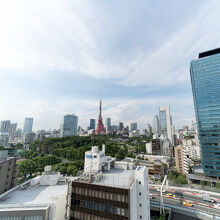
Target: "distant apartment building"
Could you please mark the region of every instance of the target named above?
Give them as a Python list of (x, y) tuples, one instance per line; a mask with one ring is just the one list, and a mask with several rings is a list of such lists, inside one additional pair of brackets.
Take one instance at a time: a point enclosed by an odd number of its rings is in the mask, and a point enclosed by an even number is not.
[(61, 126), (60, 132), (60, 136), (62, 137), (69, 136), (73, 136), (77, 135), (78, 121), (78, 117), (76, 115), (72, 114), (73, 115), (65, 115), (63, 118), (63, 122)]
[(132, 131), (136, 131), (137, 129), (137, 123), (130, 123), (130, 129), (131, 133)]
[(151, 146), (152, 144), (152, 155), (161, 155), (162, 153), (162, 140), (158, 138), (159, 139), (152, 139), (151, 144), (152, 142)]
[(182, 143), (184, 150), (185, 148), (186, 153), (189, 157), (191, 159), (196, 160), (200, 160), (201, 158), (201, 154), (200, 147), (198, 142), (196, 143), (195, 139), (183, 139)]
[(172, 128), (172, 119), (170, 114), (170, 110), (169, 106), (160, 106), (159, 108), (159, 112), (160, 128), (160, 134), (161, 134), (165, 135), (163, 136), (169, 138), (171, 145), (173, 144), (172, 141), (173, 141)]
[(187, 174), (189, 169), (188, 164), (187, 156), (185, 151), (183, 147), (184, 146), (179, 146), (175, 147), (175, 160), (177, 172), (184, 174)]
[[(0, 194), (4, 193), (5, 192), (13, 187), (15, 183), (16, 173), (16, 158), (8, 156), (8, 151), (6, 150), (2, 151), (0, 151)], [(1, 201), (0, 199), (0, 203), (1, 205)], [(1, 216), (0, 218), (1, 220)]]
[(90, 124), (89, 128), (95, 130), (96, 124), (96, 120), (94, 119), (90, 119)]
[(35, 137), (35, 133), (33, 132), (25, 132), (27, 133), (23, 133), (22, 136), (22, 143), (25, 144), (29, 144), (33, 142)]
[(160, 127), (158, 115), (155, 115), (153, 118), (153, 133), (159, 135), (160, 133)]
[(105, 123), (106, 128), (106, 132), (111, 132), (111, 118), (106, 118), (106, 125)]
[(121, 168), (114, 168), (114, 158), (108, 157), (105, 156), (105, 147), (100, 151), (94, 146), (91, 150), (85, 153), (85, 159), (84, 172), (82, 176), (72, 182), (72, 200), (70, 216), (70, 220), (77, 219), (90, 219), (109, 220), (113, 219), (128, 220), (135, 220), (139, 219), (146, 220), (150, 220), (149, 186), (148, 181), (148, 170), (145, 166), (130, 167), (128, 162), (123, 162), (120, 164), (115, 165)]
[(9, 135), (7, 133), (4, 133), (0, 134), (0, 146), (2, 146), (7, 147), (9, 144)]
[(26, 117), (24, 121), (23, 132), (32, 132), (33, 122), (33, 118), (30, 118)]

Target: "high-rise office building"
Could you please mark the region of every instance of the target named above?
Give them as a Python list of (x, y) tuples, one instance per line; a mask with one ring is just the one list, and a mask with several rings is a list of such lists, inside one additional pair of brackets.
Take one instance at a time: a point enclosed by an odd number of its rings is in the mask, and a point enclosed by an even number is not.
[(17, 123), (11, 123), (10, 125), (9, 134), (10, 136), (14, 136), (16, 133), (17, 127)]
[(173, 140), (172, 133), (172, 120), (170, 114), (170, 110), (169, 106), (160, 106), (159, 108), (159, 112), (160, 128), (160, 134), (162, 134), (165, 136), (163, 137), (168, 137), (172, 145)]
[(109, 132), (111, 131), (111, 118), (106, 118), (106, 131)]
[(32, 132), (33, 122), (33, 118), (27, 118), (26, 116), (24, 123), (23, 132)]
[(200, 144), (201, 148), (202, 162), (204, 173), (205, 175), (218, 178), (220, 177), (220, 147), (220, 105), (220, 48), (200, 53), (198, 59), (191, 62), (190, 71), (194, 103), (196, 120), (197, 121)]
[(160, 128), (158, 115), (155, 115), (153, 119), (153, 132), (154, 134), (158, 134), (159, 136), (160, 132), (159, 134)]
[(95, 130), (95, 119), (90, 119), (90, 129), (91, 129)]
[(77, 135), (78, 118), (76, 115), (72, 114), (70, 115), (65, 115), (63, 118), (63, 122), (61, 126), (60, 135), (62, 137), (68, 136), (72, 136)]
[(136, 131), (137, 129), (137, 123), (130, 123), (130, 129), (131, 133), (132, 131)]
[(6, 120), (4, 121), (0, 121), (0, 131), (1, 133), (5, 133), (9, 134), (10, 128), (10, 120)]
[(119, 131), (122, 131), (124, 127), (123, 124), (123, 122), (119, 122)]

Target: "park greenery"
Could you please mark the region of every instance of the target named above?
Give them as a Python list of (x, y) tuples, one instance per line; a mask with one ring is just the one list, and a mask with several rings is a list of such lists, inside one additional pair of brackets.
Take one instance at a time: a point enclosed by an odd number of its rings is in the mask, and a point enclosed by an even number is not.
[(52, 170), (59, 172), (64, 175), (70, 175), (74, 176), (77, 175), (78, 171), (83, 170), (85, 152), (91, 149), (92, 146), (98, 146), (101, 150), (102, 144), (105, 144), (106, 154), (107, 155), (114, 157), (118, 160), (122, 160), (126, 157), (135, 157), (139, 153), (145, 153), (145, 144), (152, 139), (148, 137), (140, 137), (128, 139), (125, 141), (117, 135), (97, 135), (95, 136), (87, 136), (85, 137), (75, 136), (59, 138), (49, 138), (45, 140), (36, 140), (30, 144), (29, 149), (24, 152), (25, 159), (20, 161), (18, 164), (18, 181), (19, 183), (31, 178), (42, 173), (46, 165), (52, 165)]
[(169, 181), (173, 182), (175, 184), (185, 184), (189, 183), (187, 181), (186, 175), (179, 173), (175, 170), (171, 170), (168, 176)]

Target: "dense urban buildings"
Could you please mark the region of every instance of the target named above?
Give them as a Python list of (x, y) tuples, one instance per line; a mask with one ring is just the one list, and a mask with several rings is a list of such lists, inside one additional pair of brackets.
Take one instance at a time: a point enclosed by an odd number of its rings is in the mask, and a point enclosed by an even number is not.
[(219, 149), (220, 141), (220, 110), (219, 112), (220, 104), (220, 85), (219, 81), (220, 77), (220, 48), (200, 53), (198, 59), (191, 62), (190, 70), (192, 87), (194, 101), (195, 113), (198, 127), (199, 137), (201, 149), (203, 170), (204, 170), (205, 175), (218, 178), (220, 177), (220, 147)]
[[(9, 155), (7, 150), (2, 150), (4, 151), (0, 151), (0, 194), (1, 194), (10, 189), (15, 185), (16, 171), (16, 158), (7, 156)], [(1, 200), (0, 202), (1, 204)]]
[(70, 115), (65, 115), (63, 118), (63, 123), (61, 125), (60, 132), (60, 136), (63, 137), (68, 136), (72, 136), (77, 135), (78, 119), (78, 117), (76, 115), (72, 114)]
[(28, 118), (26, 117), (24, 122), (23, 131), (24, 132), (32, 132), (33, 122), (33, 118)]

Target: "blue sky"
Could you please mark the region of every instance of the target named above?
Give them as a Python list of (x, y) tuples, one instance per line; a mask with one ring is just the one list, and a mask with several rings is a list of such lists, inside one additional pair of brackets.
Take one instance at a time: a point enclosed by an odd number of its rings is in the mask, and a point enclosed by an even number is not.
[(194, 116), (194, 111), (189, 73), (190, 60), (197, 58), (199, 52), (220, 47), (220, 0), (196, 0), (192, 1), (160, 0), (141, 0), (137, 1), (129, 0), (113, 0), (109, 1), (97, 0), (32, 0), (21, 0), (19, 1), (0, 1), (0, 80), (1, 84), (0, 103), (0, 120), (10, 119), (21, 127), (25, 116), (34, 116), (34, 129), (58, 128), (63, 116), (68, 113), (76, 113), (79, 117), (79, 124), (86, 128), (89, 122), (89, 118), (98, 118), (99, 93), (102, 92), (103, 102), (103, 118), (110, 117), (115, 125), (121, 120), (125, 123), (138, 122), (139, 128), (144, 128), (148, 123), (152, 123), (152, 116), (158, 113), (158, 105), (170, 105), (174, 124), (178, 127), (190, 123)]

